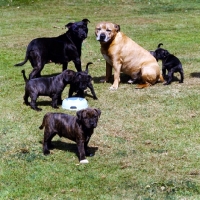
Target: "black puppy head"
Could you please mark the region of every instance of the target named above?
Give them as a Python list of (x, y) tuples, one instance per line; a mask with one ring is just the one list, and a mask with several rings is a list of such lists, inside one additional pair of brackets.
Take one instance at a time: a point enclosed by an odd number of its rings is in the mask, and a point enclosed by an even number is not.
[(99, 118), (101, 114), (101, 111), (98, 109), (86, 108), (88, 109), (84, 109), (76, 112), (77, 116), (77, 117), (81, 124), (87, 128), (95, 128), (97, 127), (97, 123)]
[(88, 30), (87, 26), (88, 22), (91, 22), (87, 19), (83, 19), (82, 21), (78, 22), (71, 23), (73, 22), (68, 23), (65, 27), (67, 27), (69, 32), (70, 32), (72, 36), (76, 38), (76, 39), (83, 40), (87, 38)]
[(166, 58), (166, 57), (170, 55), (170, 54), (167, 50), (160, 48), (159, 48), (155, 50), (155, 55), (156, 59), (158, 59), (162, 60)]
[(88, 85), (92, 80), (92, 77), (86, 73), (84, 72), (77, 72), (75, 77), (74, 80), (74, 84), (76, 84), (78, 89), (83, 90), (87, 89)]
[(74, 79), (75, 74), (77, 73), (72, 70), (66, 70), (68, 69), (64, 70), (62, 73), (63, 79), (66, 83), (72, 82)]

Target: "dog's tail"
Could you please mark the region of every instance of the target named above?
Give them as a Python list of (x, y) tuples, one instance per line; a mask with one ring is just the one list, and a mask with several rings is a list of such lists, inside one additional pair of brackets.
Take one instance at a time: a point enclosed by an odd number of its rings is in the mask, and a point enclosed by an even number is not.
[(44, 127), (44, 126), (43, 123), (39, 128), (41, 131)]
[(157, 48), (161, 48), (159, 47), (163, 45), (163, 43), (159, 43), (157, 47)]
[(45, 118), (46, 114), (43, 119), (43, 121), (39, 128), (41, 130), (44, 128), (45, 124)]
[(25, 74), (25, 70), (22, 70), (21, 72), (23, 75), (24, 81), (27, 82), (28, 80)]
[(85, 71), (88, 75), (88, 68), (90, 64), (94, 64), (92, 62), (88, 62), (86, 66), (86, 69)]
[(26, 55), (24, 61), (20, 63), (15, 64), (14, 66), (23, 66), (28, 60), (28, 56), (26, 52)]
[(45, 127), (45, 123), (47, 119), (45, 118), (50, 117), (48, 116), (52, 114), (50, 113), (46, 113), (43, 118), (42, 124), (40, 125), (39, 129), (41, 130)]

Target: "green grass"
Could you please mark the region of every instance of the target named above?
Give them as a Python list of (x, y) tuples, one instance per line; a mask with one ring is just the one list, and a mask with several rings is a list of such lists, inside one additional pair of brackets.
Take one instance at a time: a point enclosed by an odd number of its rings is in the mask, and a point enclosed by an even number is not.
[[(132, 0), (74, 0), (70, 1), (64, 0), (36, 0), (32, 1), (18, 0), (0, 0), (0, 137), (0, 199), (4, 200), (11, 199), (64, 199), (68, 200), (79, 199), (83, 200), (92, 199), (104, 200), (117, 199), (140, 199), (144, 200), (161, 199), (173, 199), (196, 200), (200, 199), (200, 128), (199, 124), (200, 118), (200, 69), (199, 46), (200, 36), (199, 31), (200, 1), (168, 0)], [(87, 96), (88, 103), (92, 107), (100, 108), (102, 112), (101, 118), (89, 145), (95, 152), (95, 156), (90, 158), (88, 165), (79, 165), (75, 143), (63, 138), (55, 137), (53, 141), (56, 147), (50, 156), (43, 156), (42, 151), (43, 132), (39, 130), (45, 112), (58, 112), (50, 107), (50, 98), (40, 97), (38, 101), (39, 107), (43, 108), (42, 112), (36, 112), (23, 104), (24, 86), (21, 70), (25, 68), (27, 75), (32, 70), (29, 62), (21, 68), (12, 66), (24, 59), (27, 44), (34, 38), (56, 36), (65, 32), (64, 25), (72, 21), (78, 21), (84, 18), (90, 19), (88, 37), (84, 42), (82, 50), (82, 59), (83, 67), (90, 61), (94, 63), (89, 70), (94, 80), (94, 88), (99, 99), (98, 102)], [(142, 90), (136, 90), (134, 85), (127, 84), (128, 77), (122, 74), (122, 82), (117, 91), (109, 91), (110, 83), (103, 84), (98, 82), (105, 74), (105, 62), (100, 52), (100, 44), (95, 40), (94, 29), (96, 24), (104, 19), (120, 25), (122, 31), (147, 50), (154, 50), (159, 42), (163, 43), (165, 48), (180, 58), (185, 72), (184, 84), (180, 84), (176, 81), (168, 86), (164, 86), (160, 83)], [(43, 75), (61, 72), (61, 65), (48, 64), (42, 72)], [(59, 111), (75, 115), (75, 112), (60, 109)], [(68, 87), (63, 92), (63, 98), (67, 97)], [(69, 69), (75, 69), (73, 63), (69, 63)]]

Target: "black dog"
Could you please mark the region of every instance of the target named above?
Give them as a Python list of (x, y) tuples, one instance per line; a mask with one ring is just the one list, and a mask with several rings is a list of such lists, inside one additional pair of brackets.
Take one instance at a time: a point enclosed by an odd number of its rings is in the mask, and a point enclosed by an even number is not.
[(17, 66), (21, 66), (25, 64), (29, 60), (33, 68), (33, 69), (29, 76), (29, 80), (30, 79), (42, 76), (40, 74), (45, 64), (52, 62), (56, 63), (63, 64), (63, 71), (67, 68), (68, 62), (73, 61), (75, 65), (77, 71), (82, 71), (81, 66), (81, 48), (83, 40), (87, 38), (88, 29), (87, 25), (89, 21), (88, 19), (83, 19), (82, 21), (73, 23), (69, 23), (65, 26), (69, 29), (66, 33), (57, 37), (47, 38), (39, 38), (32, 40), (29, 44), (27, 48), (25, 59), (24, 61), (14, 65)]
[(88, 152), (88, 144), (91, 136), (93, 133), (95, 127), (96, 129), (98, 120), (102, 112), (98, 109), (87, 108), (79, 111), (77, 111), (76, 115), (78, 116), (73, 116), (61, 113), (48, 113), (44, 116), (42, 124), (39, 128), (42, 129), (45, 127), (44, 132), (43, 151), (44, 155), (46, 155), (50, 153), (49, 149), (53, 147), (51, 143), (52, 138), (57, 134), (61, 137), (64, 137), (69, 139), (77, 143), (78, 150), (79, 154), (80, 163), (88, 163), (88, 161), (85, 156), (91, 156), (93, 155)]
[[(86, 66), (86, 70), (81, 72), (82, 78), (81, 77), (81, 82), (84, 82), (85, 80), (85, 85), (87, 85), (87, 86), (90, 90), (93, 96), (93, 99), (97, 100), (98, 99), (95, 93), (92, 83), (92, 78), (88, 73), (88, 66), (94, 63), (89, 62)], [(84, 98), (85, 97), (84, 92), (84, 90), (81, 90), (79, 84), (79, 82), (75, 82), (77, 83), (70, 84), (69, 95), (68, 97), (72, 97), (72, 95), (75, 91), (76, 95), (75, 96)], [(86, 76), (83, 76), (84, 75)]]
[[(164, 82), (164, 85), (167, 85), (171, 83), (173, 78), (173, 76), (175, 72), (179, 72), (181, 77), (179, 83), (183, 83), (184, 78), (184, 74), (181, 62), (180, 61), (177, 57), (169, 53), (167, 50), (160, 48), (160, 46), (164, 44), (160, 43), (154, 53), (154, 57), (158, 60), (162, 60), (162, 71), (164, 79), (167, 80), (165, 84)], [(168, 75), (166, 75), (166, 70), (168, 71)]]
[[(48, 96), (52, 98), (52, 107), (54, 108), (58, 108), (58, 106), (56, 106), (62, 102), (61, 97), (62, 92), (67, 84), (73, 85), (73, 84), (77, 85), (80, 90), (83, 91), (88, 88), (88, 83), (91, 79), (91, 76), (84, 74), (86, 73), (79, 72), (75, 72), (72, 70), (65, 70), (60, 74), (56, 76), (50, 77), (44, 77), (28, 80), (25, 75), (25, 71), (23, 70), (22, 69), (23, 76), (26, 83), (25, 88), (24, 103), (31, 106), (31, 108), (37, 111), (41, 111), (42, 109), (37, 107), (36, 102), (38, 96)], [(31, 102), (29, 104), (28, 100), (29, 96), (31, 98)]]

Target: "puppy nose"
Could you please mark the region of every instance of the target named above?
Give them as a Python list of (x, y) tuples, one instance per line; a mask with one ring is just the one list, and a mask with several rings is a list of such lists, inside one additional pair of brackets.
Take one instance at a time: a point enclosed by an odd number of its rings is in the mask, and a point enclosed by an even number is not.
[(103, 32), (100, 36), (100, 40), (104, 40), (106, 37), (106, 36)]

